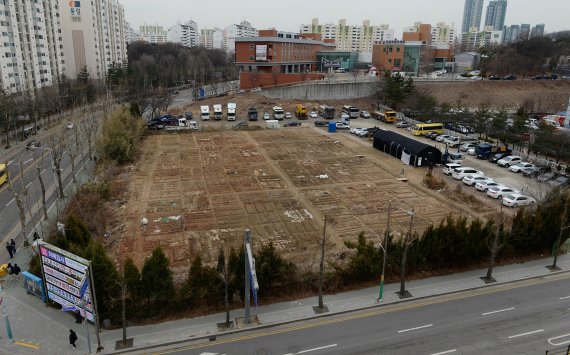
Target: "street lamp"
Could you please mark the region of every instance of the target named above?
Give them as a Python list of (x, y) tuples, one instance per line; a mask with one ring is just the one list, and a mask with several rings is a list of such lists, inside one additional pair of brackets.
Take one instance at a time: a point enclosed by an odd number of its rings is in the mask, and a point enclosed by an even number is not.
[(377, 302), (383, 302), (383, 292), (385, 275), (385, 271), (387, 252), (390, 230), (390, 222), (391, 210), (392, 200), (390, 200), (388, 209), (387, 228), (385, 234), (383, 244), (385, 245), (380, 244), (380, 247), (383, 251), (383, 260), (381, 277), (379, 287), (379, 294)]
[(410, 216), (410, 221), (409, 230), (404, 242), (404, 251), (402, 259), (401, 268), (401, 282), (399, 294), (400, 298), (406, 298), (412, 296), (405, 289), (405, 276), (406, 268), (407, 254), (412, 241), (411, 242), (412, 234), (412, 229), (413, 221), (415, 213), (413, 208), (405, 212)]

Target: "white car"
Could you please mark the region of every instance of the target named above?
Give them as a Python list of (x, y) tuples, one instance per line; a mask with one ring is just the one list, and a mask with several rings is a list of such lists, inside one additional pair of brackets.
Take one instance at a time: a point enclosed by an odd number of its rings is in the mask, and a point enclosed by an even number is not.
[(405, 121), (401, 121), (396, 124), (397, 129), (398, 128), (408, 128), (412, 126), (414, 126), (410, 123)]
[(536, 201), (536, 200), (530, 197), (521, 194), (516, 193), (512, 194), (504, 195), (502, 201), (503, 205), (514, 208), (516, 207), (529, 205), (533, 205)]
[(479, 175), (470, 175), (466, 176), (462, 179), (463, 183), (469, 186), (474, 186), (476, 183), (484, 181), (489, 181), (489, 182), (493, 181), (493, 180), (487, 177)]
[(352, 134), (356, 134), (360, 131), (365, 130), (365, 128), (359, 127), (352, 127), (354, 128), (350, 128), (349, 132)]
[(519, 191), (515, 189), (505, 186), (497, 186), (493, 187), (489, 187), (487, 191), (487, 195), (493, 198), (497, 199), (501, 199), (506, 195), (519, 193)]
[(473, 76), (472, 75), (471, 80), (476, 81), (482, 80), (484, 79), (480, 76), (476, 75), (477, 76)]
[(455, 169), (461, 167), (461, 164), (455, 163), (447, 163), (446, 165), (445, 163), (443, 170), (442, 169), (443, 174), (448, 175), (448, 176), (452, 174), (454, 170)]
[(476, 154), (476, 149), (474, 148), (470, 148), (467, 150), (467, 154), (471, 156), (475, 156)]
[(370, 118), (371, 116), (369, 112), (367, 111), (361, 111), (360, 113), (360, 117), (365, 118)]
[(493, 187), (502, 186), (500, 183), (493, 181), (480, 181), (475, 184), (475, 189), (482, 192), (486, 192), (489, 188)]
[(484, 173), (473, 168), (469, 167), (460, 167), (453, 170), (452, 177), (456, 180), (461, 180), (465, 177), (469, 175), (477, 175), (484, 176)]
[(341, 120), (350, 120), (350, 116), (347, 113), (343, 112), (341, 114)]
[(263, 116), (263, 119), (266, 120), (270, 120), (270, 116), (269, 113), (265, 112)]
[(290, 112), (286, 112), (285, 114), (285, 118), (287, 119), (291, 119), (292, 118), (292, 114)]
[(66, 126), (67, 129), (73, 129), (74, 127), (74, 123), (68, 123)]
[(509, 167), (513, 165), (515, 165), (521, 162), (522, 160), (523, 159), (519, 156), (517, 156), (511, 155), (513, 156), (508, 156), (504, 158), (497, 161), (497, 164), (502, 167)]
[(318, 118), (318, 116), (317, 112), (313, 111), (312, 110), (309, 114), (310, 117), (313, 118)]
[(443, 135), (438, 135), (435, 140), (438, 142), (442, 142), (446, 139), (450, 137), (449, 135), (441, 134)]
[(455, 147), (459, 146), (460, 142), (460, 138), (459, 137), (451, 136), (445, 139), (444, 139), (443, 143), (447, 144), (450, 147)]
[(456, 75), (456, 80), (466, 80), (469, 78), (466, 76), (458, 75), (457, 77)]
[(460, 151), (462, 151), (466, 152), (470, 149), (475, 149), (476, 145), (475, 143), (465, 143), (460, 146)]
[(510, 166), (509, 169), (511, 172), (518, 173), (522, 172), (524, 169), (528, 168), (532, 168), (535, 166), (531, 163), (526, 162), (522, 162), (515, 165)]
[(350, 125), (347, 124), (342, 122), (336, 122), (336, 128), (339, 129), (350, 129)]

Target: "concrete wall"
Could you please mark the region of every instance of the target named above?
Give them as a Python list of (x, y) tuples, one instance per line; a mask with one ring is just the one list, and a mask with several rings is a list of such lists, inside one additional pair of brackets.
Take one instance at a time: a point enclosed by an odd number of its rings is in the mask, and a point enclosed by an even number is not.
[(267, 89), (263, 89), (261, 94), (268, 98), (279, 99), (302, 100), (315, 100), (338, 99), (352, 99), (370, 96), (374, 94), (378, 86), (377, 81), (376, 81), (331, 83), (321, 81), (307, 82), (309, 83), (299, 85)]

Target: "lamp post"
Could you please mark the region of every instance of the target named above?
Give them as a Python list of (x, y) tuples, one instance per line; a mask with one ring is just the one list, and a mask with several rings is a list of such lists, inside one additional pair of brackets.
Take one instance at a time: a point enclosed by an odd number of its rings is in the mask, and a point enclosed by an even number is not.
[(407, 254), (412, 241), (411, 242), (412, 234), (412, 228), (414, 216), (414, 208), (405, 212), (410, 216), (410, 221), (409, 230), (407, 235), (404, 241), (404, 251), (402, 259), (401, 268), (401, 282), (399, 294), (400, 298), (406, 298), (412, 296), (405, 289), (405, 276), (406, 270)]
[(553, 264), (547, 267), (553, 271), (561, 269), (557, 266), (557, 260), (559, 252), (562, 236), (566, 229), (570, 228), (570, 225), (567, 225), (567, 218), (568, 202), (568, 198), (567, 196), (566, 200), (562, 214), (560, 224), (560, 228), (558, 237), (555, 243), (554, 250), (554, 257)]
[(383, 260), (381, 276), (379, 287), (379, 294), (377, 302), (383, 302), (383, 292), (385, 275), (385, 271), (387, 254), (387, 250), (390, 232), (390, 222), (391, 212), (392, 200), (390, 200), (389, 203), (388, 211), (387, 226), (383, 242), (384, 246), (380, 245), (380, 246), (383, 251)]

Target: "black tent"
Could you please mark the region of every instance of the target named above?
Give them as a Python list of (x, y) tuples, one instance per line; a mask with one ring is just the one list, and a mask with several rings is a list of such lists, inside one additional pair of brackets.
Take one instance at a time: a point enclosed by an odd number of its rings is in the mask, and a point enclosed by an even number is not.
[(373, 147), (404, 161), (405, 163), (409, 161), (409, 165), (416, 166), (429, 166), (429, 163), (438, 164), (441, 162), (442, 154), (440, 150), (434, 146), (429, 145), (388, 130), (379, 130), (374, 134)]

